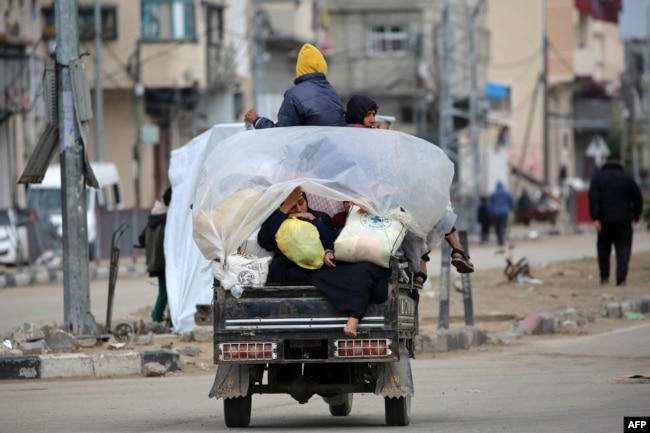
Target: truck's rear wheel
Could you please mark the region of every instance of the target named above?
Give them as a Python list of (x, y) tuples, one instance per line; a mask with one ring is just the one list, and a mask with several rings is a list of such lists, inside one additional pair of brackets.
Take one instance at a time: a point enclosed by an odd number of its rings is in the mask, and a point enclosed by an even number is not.
[(329, 408), (331, 415), (336, 416), (348, 416), (351, 412), (353, 397), (353, 393), (347, 393), (342, 395), (344, 402), (336, 405), (330, 404)]
[(404, 397), (394, 398), (385, 397), (385, 414), (386, 424), (390, 426), (407, 426), (410, 422), (411, 398), (409, 395)]
[(224, 419), (227, 427), (247, 427), (250, 422), (252, 402), (252, 397), (250, 394), (246, 396), (224, 399)]

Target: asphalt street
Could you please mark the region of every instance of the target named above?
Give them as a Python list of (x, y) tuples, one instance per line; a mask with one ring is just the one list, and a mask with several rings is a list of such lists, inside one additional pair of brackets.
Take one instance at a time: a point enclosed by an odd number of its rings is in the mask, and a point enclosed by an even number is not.
[[(647, 340), (650, 323), (615, 332), (585, 337), (566, 337), (549, 340), (530, 340), (528, 344), (419, 357), (411, 362), (416, 392), (411, 403), (411, 424), (407, 427), (390, 430), (408, 432), (547, 433), (551, 432), (598, 433), (622, 432), (624, 416), (650, 416), (648, 380), (628, 378), (637, 373), (649, 373), (650, 347), (637, 342)], [(193, 433), (225, 430), (222, 400), (210, 400), (207, 395), (213, 374), (187, 375), (159, 378), (116, 378), (109, 380), (10, 381), (0, 383), (0, 394), (6, 397), (0, 407), (0, 431), (13, 433), (178, 432)], [(334, 429), (369, 433), (385, 428), (383, 398), (372, 394), (355, 394), (351, 414), (346, 417), (332, 417), (322, 399), (314, 395), (307, 404), (301, 405), (286, 395), (257, 395), (253, 395), (251, 425), (246, 431), (282, 432), (330, 432)]]

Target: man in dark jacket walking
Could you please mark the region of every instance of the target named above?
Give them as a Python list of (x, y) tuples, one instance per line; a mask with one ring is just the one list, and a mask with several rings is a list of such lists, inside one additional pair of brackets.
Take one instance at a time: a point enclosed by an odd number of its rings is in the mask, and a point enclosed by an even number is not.
[(293, 82), (295, 86), (285, 92), (284, 99), (278, 112), (278, 119), (277, 124), (265, 117), (260, 117), (254, 108), (250, 109), (245, 115), (245, 121), (250, 122), (255, 129), (263, 129), (267, 128), (308, 125), (317, 126), (347, 126), (345, 119), (345, 111), (338, 93), (326, 78), (327, 64), (321, 52), (314, 46), (310, 44), (304, 44), (299, 53), (296, 64), (296, 78)]
[(590, 216), (598, 233), (597, 238), (597, 252), (601, 284), (607, 284), (610, 276), (610, 260), (612, 243), (616, 253), (616, 282), (617, 286), (625, 285), (631, 253), (633, 234), (632, 223), (638, 222), (642, 211), (643, 203), (642, 195), (639, 187), (631, 176), (625, 172), (618, 155), (613, 154), (608, 157), (606, 162), (591, 180), (589, 191), (589, 202)]

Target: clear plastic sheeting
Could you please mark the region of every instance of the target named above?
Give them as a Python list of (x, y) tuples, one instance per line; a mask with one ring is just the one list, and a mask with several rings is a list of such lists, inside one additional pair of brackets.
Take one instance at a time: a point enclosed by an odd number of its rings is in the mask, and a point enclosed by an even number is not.
[(378, 216), (397, 219), (411, 231), (424, 237), (444, 215), (449, 213), (449, 193), (454, 171), (452, 162), (438, 147), (427, 141), (397, 131), (339, 127), (293, 127), (246, 131), (227, 138), (211, 137), (208, 147), (210, 151), (201, 166), (193, 201), (193, 239), (204, 257), (225, 264), (226, 257), (236, 251), (247, 239), (282, 202), (298, 184), (307, 192), (337, 200), (352, 200)]

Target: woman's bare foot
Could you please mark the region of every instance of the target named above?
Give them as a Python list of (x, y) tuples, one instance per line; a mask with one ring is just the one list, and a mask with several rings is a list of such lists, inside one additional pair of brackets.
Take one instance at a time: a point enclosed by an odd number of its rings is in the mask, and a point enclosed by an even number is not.
[(349, 337), (356, 337), (357, 335), (357, 329), (359, 321), (359, 318), (349, 317), (347, 322), (344, 328), (344, 333)]

